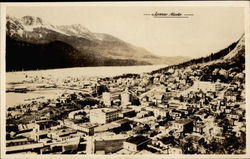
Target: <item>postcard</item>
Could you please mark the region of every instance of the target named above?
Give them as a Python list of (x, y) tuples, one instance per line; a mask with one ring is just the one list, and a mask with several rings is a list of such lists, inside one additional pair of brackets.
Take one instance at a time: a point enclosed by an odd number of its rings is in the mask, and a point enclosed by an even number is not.
[(249, 135), (250, 127), (249, 88), (249, 2), (193, 2), (124, 2), (26, 3), (1, 3), (1, 138), (1, 158), (144, 158), (250, 158)]

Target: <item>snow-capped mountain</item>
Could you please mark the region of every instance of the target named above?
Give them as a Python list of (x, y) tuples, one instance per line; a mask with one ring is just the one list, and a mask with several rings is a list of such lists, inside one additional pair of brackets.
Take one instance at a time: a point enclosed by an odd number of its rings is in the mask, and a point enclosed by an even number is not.
[(63, 25), (53, 25), (51, 24), (47, 21), (39, 17), (29, 16), (25, 16), (21, 18), (18, 18), (7, 16), (6, 19), (7, 20), (6, 27), (7, 34), (12, 37), (23, 37), (21, 38), (30, 37), (41, 38), (46, 35), (42, 35), (44, 34), (48, 34), (50, 30), (51, 31), (52, 31), (63, 34), (63, 35), (80, 37), (83, 38), (90, 40), (103, 41), (103, 40), (108, 41), (118, 41), (120, 40), (110, 35), (99, 33), (94, 33), (92, 32), (81, 24)]
[[(135, 46), (109, 34), (97, 33), (92, 32), (81, 24), (68, 25), (56, 26), (39, 17), (30, 16), (26, 16), (19, 18), (8, 16), (6, 18), (6, 53), (8, 69), (13, 69), (17, 70), (22, 69), (56, 68), (69, 67), (92, 66), (137, 65), (162, 64), (173, 64), (183, 62), (189, 58), (183, 57), (171, 57), (163, 58), (154, 55), (145, 49)], [(45, 61), (51, 61), (50, 64), (46, 65)]]
[(55, 27), (46, 21), (41, 19), (42, 18), (30, 16), (25, 16), (20, 19), (20, 20), (23, 25), (25, 30), (29, 31), (33, 31), (35, 27), (36, 28), (44, 28), (51, 29), (51, 30), (55, 29)]
[[(42, 19), (38, 17), (30, 16), (25, 16), (21, 18), (17, 18), (8, 16), (6, 18), (7, 23), (6, 24), (6, 28), (7, 34), (9, 34), (11, 36), (18, 36), (23, 37), (27, 33), (35, 31), (37, 29), (46, 29), (51, 30), (62, 33), (66, 35), (66, 33), (62, 32), (56, 28), (56, 27), (45, 20)], [(39, 37), (42, 35), (38, 36)]]
[(23, 25), (20, 20), (14, 17), (7, 16), (6, 19), (7, 23), (6, 21), (6, 34), (10, 36), (12, 36), (17, 35), (22, 36), (23, 32), (25, 29)]
[(80, 24), (75, 24), (71, 25), (67, 25), (57, 26), (56, 28), (60, 31), (68, 35), (73, 36), (81, 37), (90, 39), (91, 40), (96, 40), (95, 35), (82, 25)]
[(7, 30), (7, 34), (11, 36), (16, 36), (23, 37), (27, 36), (29, 37), (30, 36), (26, 34), (38, 33), (37, 38), (42, 38), (44, 32), (45, 33), (49, 33), (45, 30), (48, 30), (63, 34), (69, 36), (73, 36), (85, 38), (91, 40), (103, 40), (101, 39), (99, 34), (96, 34), (91, 32), (81, 24), (65, 25), (57, 26), (59, 25), (53, 25), (51, 24), (47, 21), (39, 17), (29, 16), (25, 16), (21, 18), (18, 18), (7, 16), (6, 20), (7, 20), (6, 26)]

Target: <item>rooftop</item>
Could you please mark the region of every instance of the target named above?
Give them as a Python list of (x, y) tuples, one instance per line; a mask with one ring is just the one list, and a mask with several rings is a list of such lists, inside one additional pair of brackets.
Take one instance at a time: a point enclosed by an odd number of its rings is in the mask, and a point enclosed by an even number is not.
[(149, 138), (145, 136), (139, 135), (140, 136), (131, 137), (126, 140), (126, 142), (132, 143), (138, 145), (143, 143), (151, 139), (149, 139)]
[(122, 113), (127, 113), (128, 112), (135, 111), (131, 108), (124, 108), (126, 109), (122, 109)]
[(101, 125), (95, 128), (95, 132), (102, 132), (112, 129), (116, 128), (120, 126), (120, 124), (113, 122), (109, 123), (106, 124), (102, 125)]
[(191, 135), (193, 134), (189, 135), (184, 138), (186, 141), (199, 142), (199, 140), (203, 139), (202, 138), (202, 136), (198, 135)]
[(175, 123), (182, 124), (186, 124), (193, 121), (192, 119), (188, 119), (184, 118), (185, 119), (176, 120)]
[(119, 124), (123, 124), (127, 123), (132, 122), (131, 120), (127, 119), (122, 119), (120, 120), (114, 121), (114, 122)]
[(99, 125), (96, 123), (85, 122), (87, 123), (83, 123), (77, 124), (78, 126), (86, 128), (96, 127)]
[(100, 112), (109, 113), (119, 111), (117, 109), (113, 108), (100, 108), (96, 109), (91, 109), (90, 111), (94, 112), (95, 111)]

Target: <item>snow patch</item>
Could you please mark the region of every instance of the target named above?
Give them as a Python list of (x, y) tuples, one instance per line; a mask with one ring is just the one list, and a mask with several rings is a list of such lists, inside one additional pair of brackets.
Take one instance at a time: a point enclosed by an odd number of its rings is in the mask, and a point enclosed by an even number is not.
[(22, 38), (23, 32), (22, 28), (21, 30), (20, 28), (17, 32), (17, 34), (21, 36)]

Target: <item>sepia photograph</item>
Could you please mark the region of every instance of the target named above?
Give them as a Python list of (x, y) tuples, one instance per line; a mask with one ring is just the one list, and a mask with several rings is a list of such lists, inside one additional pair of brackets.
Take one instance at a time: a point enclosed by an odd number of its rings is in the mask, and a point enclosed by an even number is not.
[(108, 2), (104, 3), (90, 2), (81, 3), (10, 3), (1, 4), (1, 156), (5, 158), (12, 157), (39, 158), (50, 155), (62, 157), (73, 155), (78, 157), (117, 156), (139, 157), (156, 155), (160, 157), (168, 157), (172, 156), (189, 157), (210, 156), (222, 158), (235, 156), (240, 158), (249, 157), (249, 91), (247, 87), (249, 80), (249, 2), (232, 2), (215, 4), (211, 3), (196, 3), (134, 2)]

